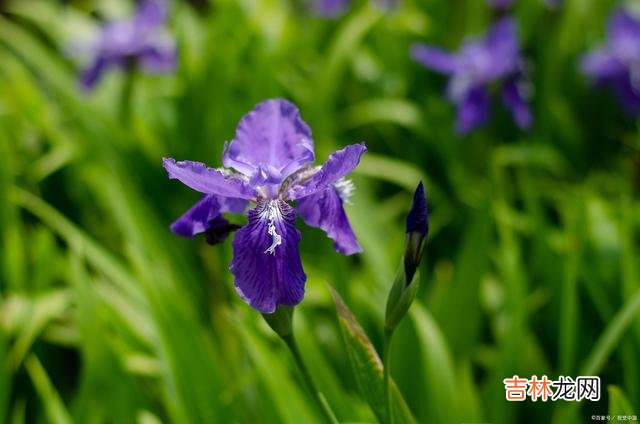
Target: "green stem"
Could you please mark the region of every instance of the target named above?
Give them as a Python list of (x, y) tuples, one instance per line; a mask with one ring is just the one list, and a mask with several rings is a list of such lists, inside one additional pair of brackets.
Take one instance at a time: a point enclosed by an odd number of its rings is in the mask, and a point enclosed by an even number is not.
[(389, 424), (393, 424), (393, 418), (391, 396), (391, 391), (390, 384), (391, 386), (390, 375), (390, 352), (391, 342), (393, 334), (393, 330), (385, 329), (384, 335), (383, 354), (383, 380), (386, 408), (387, 421)]
[(120, 98), (120, 110), (119, 110), (121, 122), (125, 127), (129, 127), (131, 121), (132, 105), (134, 88), (137, 70), (135, 64), (131, 63), (128, 67), (125, 75)]
[(282, 337), (282, 338), (288, 347), (299, 369), (307, 388), (314, 397), (327, 419), (332, 424), (340, 424), (324, 396), (317, 388), (303, 360), (295, 339), (292, 333), (288, 335)]

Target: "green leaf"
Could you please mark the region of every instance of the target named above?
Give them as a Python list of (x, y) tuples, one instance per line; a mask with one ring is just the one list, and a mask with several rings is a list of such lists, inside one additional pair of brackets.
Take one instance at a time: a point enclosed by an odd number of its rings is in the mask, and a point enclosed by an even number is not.
[(422, 420), (428, 417), (430, 421), (440, 423), (451, 423), (459, 421), (457, 416), (458, 412), (456, 394), (456, 382), (453, 358), (442, 334), (435, 321), (425, 308), (416, 302), (410, 312), (414, 324), (420, 350), (420, 357), (415, 359), (421, 363), (424, 374), (421, 378), (426, 382), (427, 391), (424, 396), (425, 400), (422, 404)]
[(48, 422), (60, 424), (71, 424), (72, 420), (59, 394), (51, 382), (44, 368), (41, 363), (35, 355), (30, 355), (25, 361), (25, 367), (43, 404), (46, 417)]
[[(385, 393), (383, 379), (383, 365), (374, 347), (356, 318), (343, 301), (340, 295), (330, 286), (331, 291), (336, 307), (340, 327), (342, 331), (348, 354), (351, 367), (354, 373), (357, 384), (362, 395), (369, 404), (376, 417), (382, 422), (390, 422), (386, 419), (385, 400)], [(397, 424), (415, 422), (413, 417), (403, 397), (394, 382), (392, 382), (391, 393), (393, 417), (390, 421)]]
[(614, 385), (609, 385), (607, 389), (609, 394), (609, 407), (608, 411), (609, 415), (635, 415), (634, 410), (629, 400), (625, 394), (622, 389)]

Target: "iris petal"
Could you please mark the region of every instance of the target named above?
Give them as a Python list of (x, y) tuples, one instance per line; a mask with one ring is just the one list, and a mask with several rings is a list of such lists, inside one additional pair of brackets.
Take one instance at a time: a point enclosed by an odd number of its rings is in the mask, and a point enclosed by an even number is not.
[(412, 58), (426, 67), (443, 74), (452, 74), (458, 69), (458, 60), (456, 55), (434, 46), (423, 44), (417, 44), (411, 47), (411, 56)]
[(298, 108), (290, 102), (284, 99), (271, 99), (258, 104), (254, 109), (243, 117), (237, 127), (235, 138), (228, 144), (223, 155), (223, 164), (251, 177), (260, 170), (270, 170), (270, 180), (280, 182), (289, 175), (299, 169), (305, 164), (314, 160), (314, 148), (310, 130), (306, 123), (301, 119)]
[(613, 14), (609, 20), (607, 31), (608, 38), (609, 43), (613, 51), (617, 52), (619, 57), (624, 57), (640, 59), (640, 20), (624, 9), (618, 9)]
[(306, 224), (310, 226), (320, 228), (325, 231), (328, 237), (334, 240), (334, 246), (335, 250), (344, 255), (349, 255), (361, 252), (362, 250), (351, 227), (343, 207), (343, 202), (336, 188), (333, 185), (328, 187), (324, 190), (299, 200), (296, 209)]
[(293, 200), (302, 198), (323, 191), (341, 178), (349, 174), (359, 163), (362, 156), (367, 150), (365, 145), (362, 143), (348, 146), (331, 154), (327, 160), (322, 166), (318, 172), (308, 179), (304, 181), (300, 181), (292, 185), (288, 190), (288, 197)]
[(456, 128), (457, 132), (461, 134), (466, 134), (484, 124), (488, 120), (490, 112), (490, 102), (488, 93), (484, 87), (475, 87), (467, 92), (464, 97), (458, 105)]
[(240, 297), (252, 307), (263, 313), (273, 313), (278, 305), (294, 306), (300, 302), (304, 295), (304, 286), (306, 279), (302, 266), (298, 248), (301, 233), (295, 228), (295, 210), (281, 200), (260, 200), (256, 206), (248, 212), (248, 224), (240, 229), (233, 240), (233, 258), (230, 268), (235, 278), (234, 284)]
[(623, 77), (626, 73), (626, 68), (622, 62), (621, 62), (610, 53), (604, 50), (596, 50), (583, 57), (580, 64), (582, 71), (588, 76), (603, 81), (612, 78)]
[(508, 81), (505, 84), (502, 91), (502, 98), (505, 105), (509, 110), (518, 126), (522, 129), (527, 129), (531, 126), (533, 119), (529, 106), (523, 94), (522, 89), (520, 86), (521, 82), (517, 78), (513, 78)]
[(250, 199), (255, 197), (255, 190), (249, 185), (242, 180), (225, 175), (221, 171), (211, 168), (200, 162), (184, 161), (177, 162), (171, 158), (163, 158), (163, 165), (167, 171), (170, 179), (177, 179), (189, 187), (202, 193), (219, 195), (225, 197), (230, 197), (244, 199)]

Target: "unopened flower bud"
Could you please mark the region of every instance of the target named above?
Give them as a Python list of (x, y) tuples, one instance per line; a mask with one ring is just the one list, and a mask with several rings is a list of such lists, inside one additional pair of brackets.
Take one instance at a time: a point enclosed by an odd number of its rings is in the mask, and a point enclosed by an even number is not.
[(423, 184), (421, 181), (415, 190), (412, 207), (406, 219), (406, 237), (404, 261), (406, 284), (410, 284), (417, 268), (421, 260), (424, 244), (428, 231), (428, 211), (426, 198)]
[(418, 283), (413, 281), (422, 256), (424, 244), (428, 230), (428, 213), (425, 192), (421, 181), (415, 192), (412, 206), (406, 221), (406, 236), (404, 262), (399, 268), (387, 300), (385, 323), (385, 331), (392, 332), (400, 321), (406, 314), (417, 293)]

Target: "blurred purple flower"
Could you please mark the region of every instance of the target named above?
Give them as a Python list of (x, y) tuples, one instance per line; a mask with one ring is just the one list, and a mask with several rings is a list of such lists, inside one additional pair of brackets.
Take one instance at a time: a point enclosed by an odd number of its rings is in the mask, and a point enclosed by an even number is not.
[(483, 39), (472, 39), (465, 42), (459, 52), (454, 54), (430, 45), (416, 44), (411, 48), (411, 56), (426, 67), (450, 77), (447, 91), (448, 99), (457, 106), (457, 116), (456, 129), (461, 134), (466, 134), (484, 124), (490, 116), (491, 103), (489, 89), (493, 82), (502, 82), (502, 100), (511, 113), (518, 126), (523, 129), (529, 128), (533, 120), (527, 100), (526, 82), (523, 77), (523, 61), (521, 57), (515, 21), (508, 18), (504, 18), (490, 28)]
[(162, 73), (170, 71), (176, 67), (176, 50), (174, 40), (162, 29), (168, 17), (168, 5), (167, 0), (142, 0), (132, 18), (110, 22), (102, 26), (97, 40), (90, 47), (93, 57), (89, 66), (81, 72), (80, 81), (82, 86), (86, 91), (94, 88), (100, 79), (103, 73), (113, 68), (127, 69), (132, 66), (137, 66), (143, 71), (149, 73)]
[[(279, 305), (295, 306), (303, 299), (306, 276), (303, 270), (298, 249), (301, 234), (295, 227), (296, 212), (307, 225), (323, 229), (334, 242), (334, 248), (342, 254), (350, 255), (361, 251), (343, 208), (353, 190), (353, 184), (344, 178), (357, 166), (366, 149), (363, 143), (351, 145), (332, 153), (323, 166), (313, 166), (314, 147), (310, 129), (300, 117), (297, 107), (285, 99), (273, 99), (262, 102), (240, 120), (234, 139), (225, 145), (222, 162), (225, 168), (212, 169), (202, 163), (164, 158), (163, 163), (171, 179), (177, 179), (189, 187), (204, 194), (203, 198), (171, 225), (172, 232), (184, 237), (192, 237), (198, 233), (206, 232), (208, 240), (221, 241), (235, 228), (222, 217), (223, 212), (242, 213), (250, 201), (256, 204), (247, 212), (248, 224), (239, 229), (232, 244), (234, 257), (229, 268), (235, 277), (234, 285), (241, 298), (254, 308), (264, 313), (273, 313)], [(287, 203), (296, 200), (295, 208)]]
[(628, 113), (634, 116), (640, 115), (640, 20), (623, 9), (618, 9), (610, 17), (607, 30), (607, 39), (604, 46), (591, 52), (583, 57), (581, 61), (581, 69), (588, 76), (594, 79), (599, 83), (611, 87)]

